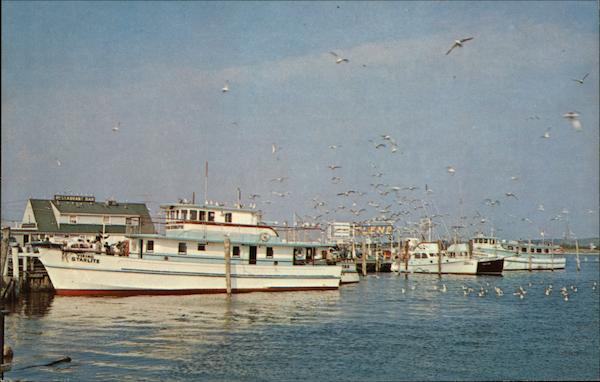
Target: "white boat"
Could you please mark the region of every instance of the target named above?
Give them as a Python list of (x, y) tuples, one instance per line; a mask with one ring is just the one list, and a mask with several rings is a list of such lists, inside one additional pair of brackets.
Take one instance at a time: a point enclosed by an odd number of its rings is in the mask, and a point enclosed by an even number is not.
[(468, 249), (467, 244), (452, 244), (446, 251), (442, 251), (438, 243), (422, 242), (413, 247), (409, 246), (409, 258), (392, 263), (392, 271), (404, 273), (456, 274), (471, 275), (501, 275), (503, 266), (503, 259), (481, 259), (469, 258)]
[(115, 295), (216, 293), (226, 292), (225, 241), (229, 239), (231, 252), (230, 275), (232, 292), (311, 290), (338, 289), (340, 282), (342, 269), (341, 265), (311, 265), (316, 257), (325, 255), (331, 245), (315, 242), (288, 242), (280, 238), (276, 230), (269, 226), (260, 224), (260, 216), (257, 211), (249, 209), (180, 203), (160, 206), (166, 213), (165, 234), (127, 234), (120, 257), (93, 250), (85, 252), (68, 248), (39, 248), (40, 257), (58, 294), (67, 295)]
[(356, 264), (352, 261), (348, 262), (344, 262), (340, 263), (342, 267), (341, 280), (341, 284), (345, 284), (358, 283), (360, 282), (360, 278), (359, 274), (356, 269)]
[(566, 265), (566, 258), (562, 255), (562, 251), (559, 246), (543, 244), (536, 244), (517, 242), (509, 242), (504, 245), (496, 238), (489, 236), (479, 235), (472, 239), (473, 251), (474, 256), (482, 258), (504, 258), (504, 271), (535, 270), (547, 270), (564, 269)]

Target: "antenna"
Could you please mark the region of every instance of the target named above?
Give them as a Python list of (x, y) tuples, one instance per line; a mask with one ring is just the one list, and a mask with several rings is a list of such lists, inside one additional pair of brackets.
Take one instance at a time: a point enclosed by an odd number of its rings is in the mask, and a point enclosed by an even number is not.
[(207, 196), (208, 184), (208, 161), (205, 161), (205, 186), (204, 188), (205, 204), (209, 203), (208, 202)]

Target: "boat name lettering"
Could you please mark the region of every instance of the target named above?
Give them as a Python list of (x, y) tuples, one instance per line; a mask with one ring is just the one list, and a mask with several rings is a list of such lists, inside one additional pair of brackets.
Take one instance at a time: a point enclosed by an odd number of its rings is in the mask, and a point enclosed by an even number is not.
[(101, 262), (96, 258), (92, 255), (88, 254), (78, 254), (76, 255), (71, 257), (71, 260), (74, 261), (82, 262), (93, 263), (97, 264)]
[(183, 225), (169, 225), (165, 227), (167, 228), (165, 229), (183, 229)]

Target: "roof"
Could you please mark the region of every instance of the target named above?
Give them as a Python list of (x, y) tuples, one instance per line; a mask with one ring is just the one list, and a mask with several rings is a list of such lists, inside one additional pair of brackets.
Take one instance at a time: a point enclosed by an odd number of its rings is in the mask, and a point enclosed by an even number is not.
[[(115, 215), (120, 216), (139, 216), (140, 220), (140, 232), (149, 234), (155, 232), (155, 228), (146, 205), (142, 203), (125, 203), (107, 204), (99, 202), (78, 202), (58, 201), (39, 199), (30, 199), (30, 201), (37, 224), (37, 231), (42, 232), (81, 233), (97, 233), (103, 231), (103, 226), (100, 224), (64, 224), (58, 225), (53, 212), (52, 206), (56, 207), (61, 214), (85, 214), (107, 216)], [(104, 225), (104, 231), (107, 233), (125, 233), (125, 225)]]

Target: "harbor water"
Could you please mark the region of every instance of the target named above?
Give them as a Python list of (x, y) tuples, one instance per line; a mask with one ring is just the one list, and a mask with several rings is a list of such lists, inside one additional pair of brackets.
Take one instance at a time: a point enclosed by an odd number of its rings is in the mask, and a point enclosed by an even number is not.
[[(122, 381), (159, 380), (263, 381), (311, 380), (378, 381), (420, 380), (600, 380), (599, 303), (599, 273), (598, 256), (582, 256), (580, 273), (575, 270), (575, 258), (569, 255), (566, 270), (551, 272), (513, 272), (501, 277), (436, 276), (383, 273), (367, 276), (358, 284), (344, 286), (338, 291), (319, 292), (255, 293), (234, 295), (142, 296), (119, 298), (66, 297), (49, 294), (30, 294), (8, 308), (5, 339), (16, 353), (11, 369), (3, 377), (13, 380)], [(25, 367), (49, 362), (64, 356), (71, 356), (72, 362), (46, 367)], [(527, 292), (522, 298), (513, 294), (520, 286)], [(568, 302), (560, 292), (562, 286), (568, 289)], [(473, 288), (473, 292), (465, 297), (462, 287)], [(544, 291), (550, 283), (554, 288), (548, 296)], [(493, 287), (502, 288), (504, 295), (498, 296)], [(482, 287), (486, 294), (478, 297)]]

